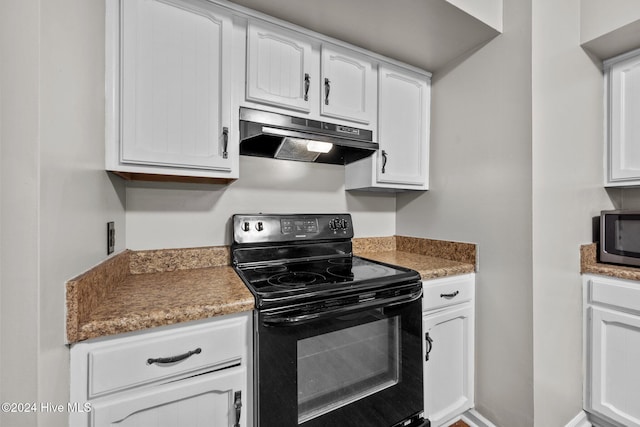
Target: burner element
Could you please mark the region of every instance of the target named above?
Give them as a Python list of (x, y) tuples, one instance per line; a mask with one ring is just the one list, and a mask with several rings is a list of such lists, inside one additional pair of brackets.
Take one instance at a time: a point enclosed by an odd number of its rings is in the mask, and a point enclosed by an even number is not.
[(278, 274), (268, 279), (268, 283), (275, 286), (296, 287), (301, 287), (326, 280), (326, 279), (322, 274), (307, 272), (289, 272), (287, 273)]
[(338, 265), (332, 266), (327, 268), (327, 272), (332, 275), (337, 277), (349, 279), (353, 279), (354, 277), (351, 264), (345, 264), (343, 265)]

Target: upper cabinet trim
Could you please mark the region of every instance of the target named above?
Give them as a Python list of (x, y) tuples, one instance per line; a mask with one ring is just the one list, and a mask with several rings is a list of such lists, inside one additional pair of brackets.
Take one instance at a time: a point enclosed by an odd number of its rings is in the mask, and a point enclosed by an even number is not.
[(267, 23), (270, 25), (283, 28), (289, 31), (294, 31), (302, 36), (314, 39), (322, 43), (329, 43), (349, 50), (354, 51), (380, 62), (391, 63), (400, 67), (431, 77), (432, 73), (423, 69), (377, 53), (328, 36), (303, 27), (243, 6), (226, 1), (216, 0), (206, 0), (212, 3), (226, 9), (238, 18), (249, 20), (256, 19)]

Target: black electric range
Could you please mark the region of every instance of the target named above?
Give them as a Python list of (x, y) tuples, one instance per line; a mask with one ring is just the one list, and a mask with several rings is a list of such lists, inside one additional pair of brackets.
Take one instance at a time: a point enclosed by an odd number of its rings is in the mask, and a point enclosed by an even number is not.
[(233, 216), (232, 264), (257, 301), (254, 319), (255, 427), (309, 426), (360, 427), (426, 427), (430, 421), (423, 419), (421, 303), (422, 286), (419, 274), (413, 270), (354, 256), (352, 250), (353, 226), (350, 214), (291, 214), (279, 215), (252, 214)]

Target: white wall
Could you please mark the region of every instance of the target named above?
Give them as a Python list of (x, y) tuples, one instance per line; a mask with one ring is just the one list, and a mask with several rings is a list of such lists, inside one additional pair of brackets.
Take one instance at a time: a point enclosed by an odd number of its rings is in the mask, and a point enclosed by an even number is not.
[(613, 204), (603, 186), (603, 76), (598, 63), (594, 63), (580, 46), (580, 0), (564, 1), (541, 0), (533, 2), (533, 279), (535, 426), (565, 425), (582, 409), (582, 340), (581, 285), (579, 270), (579, 245), (591, 242), (591, 218), (604, 209), (612, 208)]
[[(0, 10), (2, 94), (2, 293), (2, 402), (48, 402), (65, 405), (68, 401), (69, 363), (65, 340), (64, 283), (69, 279), (106, 258), (106, 222), (112, 219), (124, 227), (124, 186), (119, 180), (111, 181), (104, 168), (104, 3), (80, 0), (31, 1), (3, 3)], [(67, 426), (67, 416), (40, 413), (36, 415), (0, 414), (0, 424), (10, 426)], [(125, 249), (123, 238), (116, 249)]]
[(344, 166), (306, 163), (240, 156), (240, 179), (227, 186), (192, 184), (163, 184), (135, 182), (128, 183), (126, 193), (126, 231), (127, 247), (134, 250), (182, 247), (192, 247), (231, 244), (230, 219), (234, 213), (317, 213), (348, 212), (352, 214), (356, 236), (390, 236), (395, 234), (395, 195), (387, 193), (344, 192)]
[(533, 356), (531, 230), (531, 0), (511, 0), (504, 3), (504, 32), (450, 71), (435, 73), (433, 82), (431, 150), (431, 190), (426, 194), (400, 194), (397, 199), (397, 234), (477, 243), (479, 247), (479, 272), (477, 276), (476, 331), (476, 408), (499, 427), (533, 426)]

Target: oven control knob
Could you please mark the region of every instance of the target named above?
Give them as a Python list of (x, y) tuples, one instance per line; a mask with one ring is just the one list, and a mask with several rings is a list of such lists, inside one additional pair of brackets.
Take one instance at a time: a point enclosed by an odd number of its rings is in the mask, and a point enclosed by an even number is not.
[(257, 231), (263, 231), (264, 227), (263, 228), (263, 224), (261, 221), (257, 223), (256, 226)]
[(250, 229), (250, 223), (248, 221), (244, 221), (241, 227), (241, 228), (243, 231), (248, 232)]
[(348, 227), (348, 223), (346, 219), (342, 219), (341, 222), (341, 228), (343, 229), (347, 229)]

